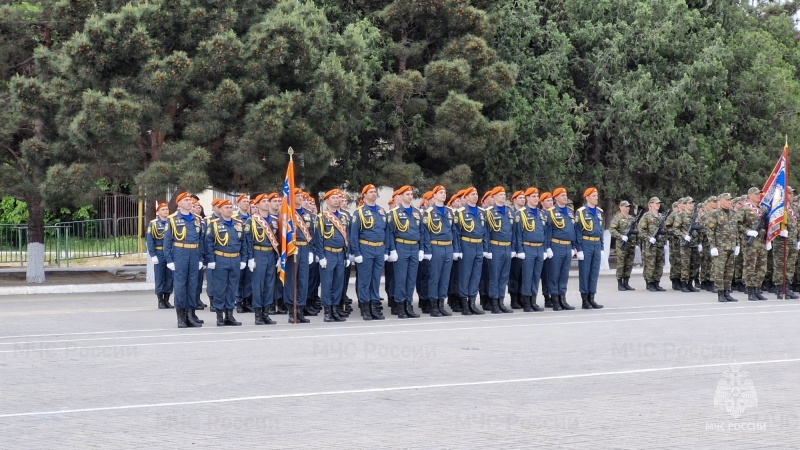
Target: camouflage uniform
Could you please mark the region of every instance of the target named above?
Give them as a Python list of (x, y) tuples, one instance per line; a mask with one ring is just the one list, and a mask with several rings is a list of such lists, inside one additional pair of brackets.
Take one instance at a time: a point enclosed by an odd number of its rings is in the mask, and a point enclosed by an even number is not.
[[(663, 217), (661, 213), (653, 213), (649, 211), (643, 215), (638, 224), (639, 233), (642, 244), (642, 254), (644, 269), (644, 277), (650, 291), (658, 290), (660, 287), (659, 283), (663, 273), (664, 259), (664, 247), (666, 240), (666, 235), (664, 231), (657, 228)], [(649, 203), (661, 203), (657, 198), (651, 198)], [(655, 244), (650, 244), (649, 239), (654, 236), (656, 240)]]
[[(712, 276), (721, 301), (728, 301), (730, 293), (733, 275), (734, 250), (738, 243), (738, 231), (735, 213), (730, 209), (725, 209), (720, 207), (708, 213), (705, 220), (708, 239), (710, 248), (718, 252), (718, 256), (713, 257)], [(730, 194), (721, 194), (720, 199), (730, 198)]]
[[(713, 261), (710, 252), (710, 247), (706, 230), (706, 220), (710, 212), (707, 208), (709, 207), (704, 204), (704, 210), (699, 214), (698, 219), (702, 227), (701, 231), (699, 232), (700, 240), (700, 244), (702, 247), (702, 251), (699, 251), (700, 255), (700, 270), (699, 274), (701, 281), (701, 286), (707, 290), (711, 291), (713, 288), (713, 281), (711, 276), (711, 272)], [(717, 201), (716, 197), (711, 197), (706, 201), (711, 202), (715, 202)]]
[[(745, 287), (743, 283), (743, 266), (744, 256), (741, 252), (735, 257), (734, 266), (734, 288), (738, 287), (739, 291), (745, 292)], [(742, 202), (742, 197), (737, 197), (736, 202)], [(734, 211), (738, 212), (741, 207), (735, 207)]]
[(617, 280), (623, 280), (624, 284), (631, 275), (634, 260), (636, 243), (636, 236), (632, 232), (623, 250), (622, 245), (626, 243), (622, 239), (623, 235), (627, 234), (631, 224), (635, 218), (631, 215), (623, 215), (620, 211), (612, 219), (609, 229), (611, 236), (615, 239), (616, 243), (617, 267), (616, 272)]
[(675, 236), (673, 233), (673, 229), (676, 217), (680, 214), (676, 209), (680, 201), (679, 201), (672, 204), (672, 211), (666, 219), (664, 223), (664, 229), (667, 234), (667, 241), (669, 244), (669, 254), (670, 270), (669, 277), (673, 284), (673, 289), (677, 289), (677, 284), (680, 279), (680, 238)]
[[(683, 211), (676, 215), (673, 221), (673, 233), (678, 239), (679, 244), (675, 249), (680, 251), (680, 274), (681, 288), (682, 292), (696, 292), (700, 291), (691, 285), (692, 280), (696, 279), (696, 275), (699, 269), (699, 260), (698, 247), (699, 241), (696, 231), (688, 232), (691, 225), (693, 212)], [(693, 200), (689, 197), (685, 203), (691, 203)], [(691, 239), (687, 242), (685, 238), (688, 234)], [(695, 227), (699, 224), (695, 223)]]
[(750, 230), (756, 230), (763, 214), (766, 213), (757, 205), (753, 205), (747, 201), (736, 214), (741, 240), (744, 244), (742, 253), (744, 254), (743, 261), (743, 280), (747, 288), (759, 289), (763, 282), (766, 270), (766, 262), (767, 251), (765, 245), (765, 229), (760, 229), (752, 244), (747, 243), (749, 237), (745, 234)]
[[(786, 231), (789, 235), (785, 237), (779, 236), (773, 239), (772, 255), (775, 269), (772, 278), (773, 284), (776, 288), (775, 292), (780, 300), (783, 296), (784, 284), (784, 279), (786, 286), (786, 295), (787, 299), (792, 299), (797, 298), (791, 290), (789, 285), (795, 274), (795, 266), (798, 253), (797, 246), (799, 229), (798, 226), (798, 216), (797, 211), (793, 205), (787, 205), (787, 212)], [(785, 280), (784, 277), (784, 255), (785, 257)]]

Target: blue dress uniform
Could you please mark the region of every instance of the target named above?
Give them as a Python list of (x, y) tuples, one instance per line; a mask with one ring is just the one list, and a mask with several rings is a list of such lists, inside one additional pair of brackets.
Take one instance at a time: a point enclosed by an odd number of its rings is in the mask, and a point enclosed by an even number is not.
[(175, 306), (178, 316), (178, 326), (182, 328), (188, 326), (201, 326), (188, 311), (199, 308), (195, 303), (194, 293), (197, 288), (199, 268), (202, 262), (202, 252), (201, 247), (204, 235), (204, 225), (202, 218), (192, 213), (185, 215), (179, 211), (170, 215), (168, 219), (169, 224), (164, 233), (163, 245), (165, 258), (168, 264), (174, 264), (173, 278), (175, 298)]
[(574, 214), (572, 210), (567, 207), (559, 207), (557, 205), (550, 208), (545, 214), (545, 231), (546, 239), (545, 244), (554, 256), (546, 261), (548, 276), (548, 288), (553, 300), (553, 310), (558, 311), (565, 309), (570, 310), (575, 309), (566, 302), (567, 286), (572, 255), (575, 239)]
[(350, 228), (350, 248), (355, 258), (364, 258), (361, 262), (357, 264), (357, 292), (358, 300), (362, 309), (362, 316), (364, 320), (385, 319), (379, 307), (380, 303), (380, 294), (379, 289), (381, 273), (384, 267), (385, 257), (388, 253), (388, 246), (389, 234), (387, 230), (386, 213), (379, 205), (371, 206), (364, 204), (355, 211)]
[(577, 210), (575, 223), (576, 247), (578, 251), (583, 253), (583, 259), (578, 261), (579, 271), (579, 288), (582, 299), (582, 309), (599, 309), (603, 307), (595, 302), (594, 298), (597, 288), (602, 252), (604, 243), (603, 234), (603, 223), (602, 209), (598, 207), (592, 208), (584, 206)]
[[(214, 263), (213, 275), (214, 279), (213, 285), (215, 290), (213, 298), (214, 306), (217, 311), (217, 325), (241, 325), (232, 315), (240, 282), (241, 267), (249, 258), (249, 251), (243, 243), (244, 239), (244, 224), (238, 219), (225, 220), (221, 218), (212, 221), (207, 231), (205, 241), (207, 264)], [(223, 320), (223, 310), (226, 315)]]
[[(206, 268), (204, 272), (205, 272), (206, 284), (206, 288), (207, 296), (209, 297), (210, 309), (211, 312), (216, 312), (213, 302), (214, 289), (213, 286), (213, 269)], [(209, 217), (205, 218), (205, 229), (207, 230), (212, 221), (219, 218), (218, 216), (212, 213)], [(199, 284), (202, 284), (201, 272), (198, 276)], [(205, 251), (205, 244), (201, 247), (203, 254)]]
[(289, 323), (294, 323), (295, 285), (294, 271), (296, 270), (296, 302), (298, 310), (298, 321), (304, 324), (308, 321), (300, 311), (305, 310), (309, 277), (309, 260), (314, 257), (310, 247), (313, 237), (313, 221), (312, 214), (306, 210), (301, 208), (296, 210), (294, 219), (295, 231), (295, 243), (297, 247), (296, 257), (288, 258), (286, 264), (286, 281), (283, 294), (284, 301), (289, 311)]
[(155, 290), (158, 300), (158, 308), (163, 309), (174, 308), (169, 303), (169, 298), (173, 290), (173, 272), (166, 267), (166, 259), (163, 248), (163, 241), (165, 232), (169, 224), (168, 220), (162, 220), (157, 217), (149, 223), (146, 236), (146, 244), (149, 256), (158, 258), (158, 263), (153, 265), (155, 281)]
[(453, 211), (445, 206), (438, 206), (434, 205), (426, 209), (423, 214), (422, 235), (423, 250), (425, 255), (431, 255), (428, 267), (428, 283), (427, 290), (431, 305), (430, 313), (432, 317), (448, 316), (452, 315), (444, 308), (444, 302), (448, 295), (450, 276), (453, 265), (453, 253), (459, 253), (459, 242), (456, 235)]
[(275, 285), (277, 277), (276, 267), (280, 251), (277, 235), (278, 231), (277, 226), (261, 216), (253, 215), (245, 228), (245, 243), (249, 254), (255, 261), (255, 267), (252, 274), (253, 307), (255, 311), (255, 325), (275, 324), (268, 316), (266, 311), (270, 310), (274, 300)]
[(396, 207), (389, 212), (388, 219), (388, 229), (391, 236), (389, 243), (390, 252), (396, 251), (398, 260), (394, 263), (395, 289), (395, 300), (397, 304), (398, 318), (419, 317), (413, 310), (412, 304), (422, 249), (420, 228), (421, 222), (421, 215), (419, 209), (412, 207), (406, 208), (401, 205)]
[[(252, 305), (252, 273), (245, 267), (240, 274), (239, 283), (236, 294), (236, 308), (238, 313), (253, 312)], [(238, 220), (243, 224), (247, 224), (252, 216), (238, 212), (233, 214), (232, 218)]]
[[(274, 312), (277, 314), (287, 314), (286, 306), (283, 300), (283, 291), (284, 287), (283, 283), (277, 275), (277, 267), (276, 270), (276, 278), (274, 286), (274, 303), (275, 307)], [(278, 214), (270, 214), (268, 219), (274, 230), (280, 230), (279, 225), (280, 223)]]
[(514, 227), (514, 251), (519, 255), (526, 255), (520, 261), (520, 291), (523, 309), (526, 312), (539, 311), (543, 310), (536, 304), (535, 297), (537, 296), (544, 263), (545, 241), (545, 222), (539, 209), (527, 206), (515, 212)]
[[(321, 296), (325, 322), (341, 322), (347, 320), (340, 315), (337, 307), (341, 301), (343, 285), (341, 281), (344, 276), (348, 255), (348, 224), (346, 216), (338, 212), (325, 211), (317, 216), (314, 231), (313, 248), (315, 256), (320, 260), (319, 268), (320, 274)], [(323, 259), (326, 264), (322, 267)]]
[(493, 256), (489, 261), (489, 277), (488, 290), (493, 314), (506, 313), (512, 313), (513, 311), (505, 307), (504, 303), (510, 272), (510, 267), (512, 256), (512, 246), (514, 217), (511, 208), (504, 206), (490, 206), (485, 210), (487, 225), (486, 229), (488, 242), (488, 251)]
[(488, 251), (488, 244), (484, 211), (480, 207), (467, 205), (456, 209), (454, 213), (456, 234), (461, 251), (462, 257), (460, 261), (458, 273), (459, 295), (463, 306), (464, 299), (468, 299), (468, 308), (462, 308), (462, 315), (483, 314), (484, 312), (475, 306), (475, 299), (478, 293), (484, 257), (484, 253)]
[[(350, 311), (352, 311), (352, 307), (350, 305), (352, 301), (347, 294), (349, 287), (349, 283), (351, 275), (351, 267), (347, 264), (344, 270), (343, 284), (341, 299), (339, 303), (339, 315), (348, 316)], [(349, 237), (349, 227), (352, 220), (352, 216), (348, 211), (341, 209), (343, 210), (339, 210), (340, 217), (342, 221), (347, 223), (347, 231)]]

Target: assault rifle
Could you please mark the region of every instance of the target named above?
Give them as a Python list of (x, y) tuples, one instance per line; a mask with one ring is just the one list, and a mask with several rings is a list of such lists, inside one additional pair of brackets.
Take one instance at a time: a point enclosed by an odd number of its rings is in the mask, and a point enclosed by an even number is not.
[[(698, 206), (699, 205), (695, 204), (691, 217), (690, 222), (688, 229), (687, 234), (691, 236), (694, 231), (698, 231), (702, 230), (702, 225), (697, 223), (698, 210)], [(688, 247), (691, 241), (684, 241), (683, 246)]]
[(638, 227), (638, 223), (642, 216), (644, 212), (644, 208), (640, 208), (638, 213), (630, 225), (625, 235), (625, 236), (629, 237), (629, 240), (622, 243), (620, 247), (623, 250), (625, 250), (630, 241), (631, 237), (639, 234)]
[[(667, 210), (664, 214), (657, 227), (656, 230), (651, 237), (652, 238), (656, 238), (658, 234), (664, 234), (663, 228), (665, 220), (669, 215), (671, 213), (671, 209), (667, 209)], [(653, 244), (648, 241), (648, 249), (652, 248)]]
[[(769, 221), (769, 212), (765, 211), (761, 216), (756, 228), (755, 231), (758, 232), (767, 228)], [(756, 236), (748, 236), (747, 246), (752, 245)]]

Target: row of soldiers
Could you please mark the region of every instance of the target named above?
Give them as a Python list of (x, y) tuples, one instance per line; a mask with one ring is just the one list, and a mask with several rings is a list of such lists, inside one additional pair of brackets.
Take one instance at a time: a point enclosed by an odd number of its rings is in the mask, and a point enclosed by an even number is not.
[[(584, 191), (585, 206), (573, 211), (565, 188), (541, 193), (534, 187), (513, 193), (509, 207), (505, 189), (499, 186), (485, 193), (480, 202), (476, 188), (466, 188), (447, 199), (446, 189), (440, 185), (423, 195), (419, 208), (413, 206), (413, 188), (406, 185), (394, 191), (389, 211), (377, 205), (377, 188), (369, 184), (362, 189), (360, 205), (352, 214), (346, 210), (347, 198), (338, 188), (324, 193), (324, 209), (319, 212), (311, 195), (295, 189), (294, 231), (297, 254), (285, 261), (285, 284), (278, 278), (281, 198), (276, 194), (261, 194), (252, 199), (242, 195), (237, 199), (237, 214), (229, 200), (214, 199), (212, 215), (205, 219), (198, 211), (197, 201), (187, 192), (176, 196), (177, 210), (170, 215), (167, 204), (158, 204), (158, 217), (148, 225), (147, 244), (154, 267), (159, 308), (170, 308), (169, 297), (174, 288), (179, 328), (203, 325), (195, 313), (206, 306), (199, 297), (204, 273), (212, 309), (217, 315), (217, 325), (239, 325), (232, 312), (254, 312), (256, 325), (275, 323), (268, 315), (289, 312), (289, 323), (308, 323), (306, 316), (324, 311), (324, 322), (345, 321), (352, 309), (346, 294), (352, 265), (356, 266), (356, 291), (363, 320), (384, 320), (379, 286), (383, 274), (391, 312), (401, 319), (419, 317), (412, 304), (416, 290), (422, 312), (438, 317), (452, 315), (445, 305), (464, 315), (512, 313), (514, 309), (541, 311), (535, 300), (542, 291), (545, 306), (557, 311), (576, 309), (565, 300), (571, 260), (578, 259), (582, 309), (602, 309), (595, 299), (603, 242), (603, 215), (596, 187)], [(511, 295), (511, 310), (504, 305), (507, 288)], [(479, 294), (481, 306), (475, 304)]]
[(620, 202), (620, 212), (613, 217), (609, 230), (616, 242), (618, 290), (629, 290), (628, 282), (633, 264), (635, 244), (640, 245), (648, 291), (665, 291), (660, 285), (665, 260), (664, 249), (668, 243), (672, 289), (684, 292), (697, 292), (704, 290), (717, 293), (719, 302), (737, 302), (731, 293), (734, 289), (745, 292), (751, 301), (765, 300), (764, 291), (775, 293), (778, 299), (797, 299), (800, 286), (798, 252), (800, 248), (800, 229), (797, 225), (798, 205), (795, 201), (795, 191), (790, 186), (786, 192), (786, 221), (779, 233), (770, 243), (766, 241), (768, 214), (760, 205), (762, 193), (758, 187), (751, 187), (746, 194), (735, 198), (729, 193), (712, 196), (699, 204), (691, 197), (678, 199), (666, 213), (660, 213), (661, 201), (656, 197), (649, 199), (647, 211), (638, 219), (630, 214), (630, 204), (626, 201)]

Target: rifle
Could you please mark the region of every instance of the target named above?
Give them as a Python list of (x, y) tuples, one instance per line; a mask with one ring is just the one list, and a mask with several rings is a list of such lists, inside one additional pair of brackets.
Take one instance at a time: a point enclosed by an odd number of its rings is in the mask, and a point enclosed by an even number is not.
[[(769, 220), (769, 212), (765, 211), (761, 216), (756, 228), (755, 231), (758, 232), (767, 228)], [(750, 236), (747, 242), (747, 246), (752, 245), (756, 236)]]
[[(663, 234), (663, 230), (664, 222), (671, 212), (671, 209), (668, 209), (664, 214), (657, 227), (656, 230), (652, 236), (649, 237), (654, 238), (659, 234)], [(652, 248), (653, 244), (648, 241), (648, 249)]]
[[(630, 225), (625, 235), (630, 238), (632, 236), (639, 234), (637, 226), (640, 219), (644, 212), (644, 208), (640, 208), (638, 213)], [(624, 251), (631, 239), (622, 243), (620, 247)]]
[[(702, 225), (697, 223), (698, 210), (698, 206), (699, 205), (695, 204), (691, 217), (690, 224), (688, 228), (687, 234), (691, 236), (694, 231), (698, 231), (702, 230)], [(684, 241), (683, 246), (688, 248), (690, 241)]]

